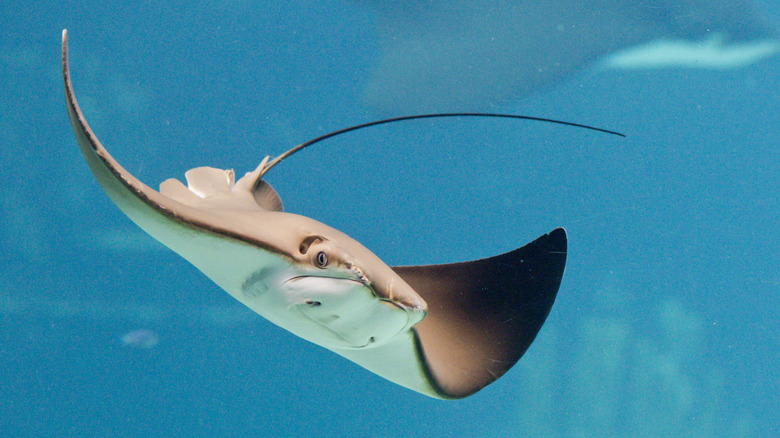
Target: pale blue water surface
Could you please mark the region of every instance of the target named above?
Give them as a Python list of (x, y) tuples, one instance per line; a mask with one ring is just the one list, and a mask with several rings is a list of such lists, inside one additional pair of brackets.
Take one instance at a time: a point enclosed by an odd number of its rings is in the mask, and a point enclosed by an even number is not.
[[(780, 55), (734, 69), (604, 69), (589, 61), (537, 84), (517, 84), (514, 69), (529, 66), (519, 47), (565, 60), (585, 50), (578, 39), (545, 47), (543, 38), (515, 42), (499, 19), (484, 26), (507, 46), (484, 56), (479, 75), (440, 77), (436, 96), (405, 94), (388, 80), (379, 81), (391, 102), (371, 97), (389, 46), (432, 21), (423, 49), (452, 37), (430, 17), (460, 16), (438, 2), (412, 2), (425, 12), (389, 11), (380, 3), (296, 1), (285, 2), (72, 2), (6, 2), (0, 7), (2, 80), (0, 204), (0, 436), (777, 436), (780, 231)], [(561, 225), (571, 238), (567, 269), (555, 306), (533, 346), (507, 375), (474, 396), (456, 403), (434, 400), (394, 385), (331, 353), (287, 333), (245, 309), (186, 262), (138, 230), (101, 192), (79, 153), (65, 111), (60, 65), (60, 32), (69, 28), (74, 87), (95, 133), (124, 166), (152, 187), (201, 164), (247, 172), (263, 159), (325, 132), (378, 118), (438, 110), (500, 111), (586, 123), (626, 133), (627, 138), (530, 122), (472, 119), (407, 122), (343, 135), (290, 158), (267, 175), (290, 211), (310, 216), (353, 236), (390, 264), (426, 264), (476, 259), (514, 249)], [(780, 24), (777, 2), (755, 3), (768, 28)], [(141, 349), (121, 339), (136, 329), (157, 338)], [(425, 75), (423, 62), (404, 78), (405, 66), (389, 72), (403, 84)], [(409, 28), (394, 35), (386, 17), (403, 13)], [(613, 17), (603, 13), (597, 39), (610, 38)], [(485, 16), (502, 16), (486, 6)]]

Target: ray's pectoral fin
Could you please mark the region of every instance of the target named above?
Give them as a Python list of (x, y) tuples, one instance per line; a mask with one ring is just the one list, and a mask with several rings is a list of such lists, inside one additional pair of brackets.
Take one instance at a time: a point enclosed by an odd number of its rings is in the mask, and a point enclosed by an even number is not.
[(501, 376), (519, 360), (535, 338), (550, 311), (560, 285), (566, 262), (567, 240), (565, 230), (559, 228), (519, 249), (498, 256), (470, 262), (440, 265), (403, 267), (392, 268), (428, 303), (428, 316), (414, 328), (433, 384), (444, 398), (461, 398), (475, 393)]

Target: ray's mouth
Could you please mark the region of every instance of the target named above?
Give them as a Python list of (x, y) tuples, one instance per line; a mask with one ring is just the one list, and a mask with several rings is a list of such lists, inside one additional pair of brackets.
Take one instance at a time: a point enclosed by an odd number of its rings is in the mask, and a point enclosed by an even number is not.
[(356, 283), (361, 286), (367, 286), (367, 282), (366, 282), (359, 278), (345, 277), (334, 276), (328, 275), (296, 275), (298, 276), (291, 277), (282, 282), (282, 284), (288, 286), (295, 285), (296, 282), (300, 282), (313, 279), (317, 279), (332, 280)]
[[(331, 280), (340, 282), (345, 286), (350, 284), (368, 289), (375, 298), (380, 298), (368, 280), (363, 275), (357, 267), (355, 272), (360, 272), (360, 276), (354, 277), (343, 277), (328, 275), (298, 275), (287, 279), (282, 282), (282, 285), (287, 287), (294, 288), (296, 287), (296, 283), (304, 283), (308, 281), (321, 279), (324, 280)], [(310, 307), (319, 307), (322, 303), (312, 298), (308, 298), (303, 301)]]
[(358, 283), (372, 290), (369, 279), (366, 276), (361, 269), (353, 265), (351, 265), (343, 271), (344, 276), (336, 275), (318, 275), (315, 273), (295, 276), (289, 278), (282, 283), (288, 285), (297, 281), (307, 279), (318, 278), (336, 280), (350, 281)]

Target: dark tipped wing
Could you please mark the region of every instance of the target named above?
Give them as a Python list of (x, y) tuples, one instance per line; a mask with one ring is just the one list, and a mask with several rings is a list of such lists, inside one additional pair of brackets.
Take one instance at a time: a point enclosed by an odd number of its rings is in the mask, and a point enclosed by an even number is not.
[(559, 228), (519, 249), (502, 255), (470, 262), (441, 265), (402, 267), (393, 268), (428, 304), (428, 316), (415, 327), (432, 380), (445, 398), (460, 398), (473, 394), (497, 379), (513, 366), (525, 352), (537, 335), (553, 304), (563, 275), (566, 260), (567, 240), (565, 231)]

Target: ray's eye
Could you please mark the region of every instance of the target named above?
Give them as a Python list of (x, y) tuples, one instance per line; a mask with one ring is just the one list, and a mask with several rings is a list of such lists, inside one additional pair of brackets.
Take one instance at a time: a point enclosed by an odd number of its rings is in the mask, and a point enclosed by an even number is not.
[(323, 251), (321, 251), (316, 254), (316, 258), (315, 258), (317, 266), (321, 268), (323, 268), (327, 266), (328, 262), (328, 258), (327, 254)]

